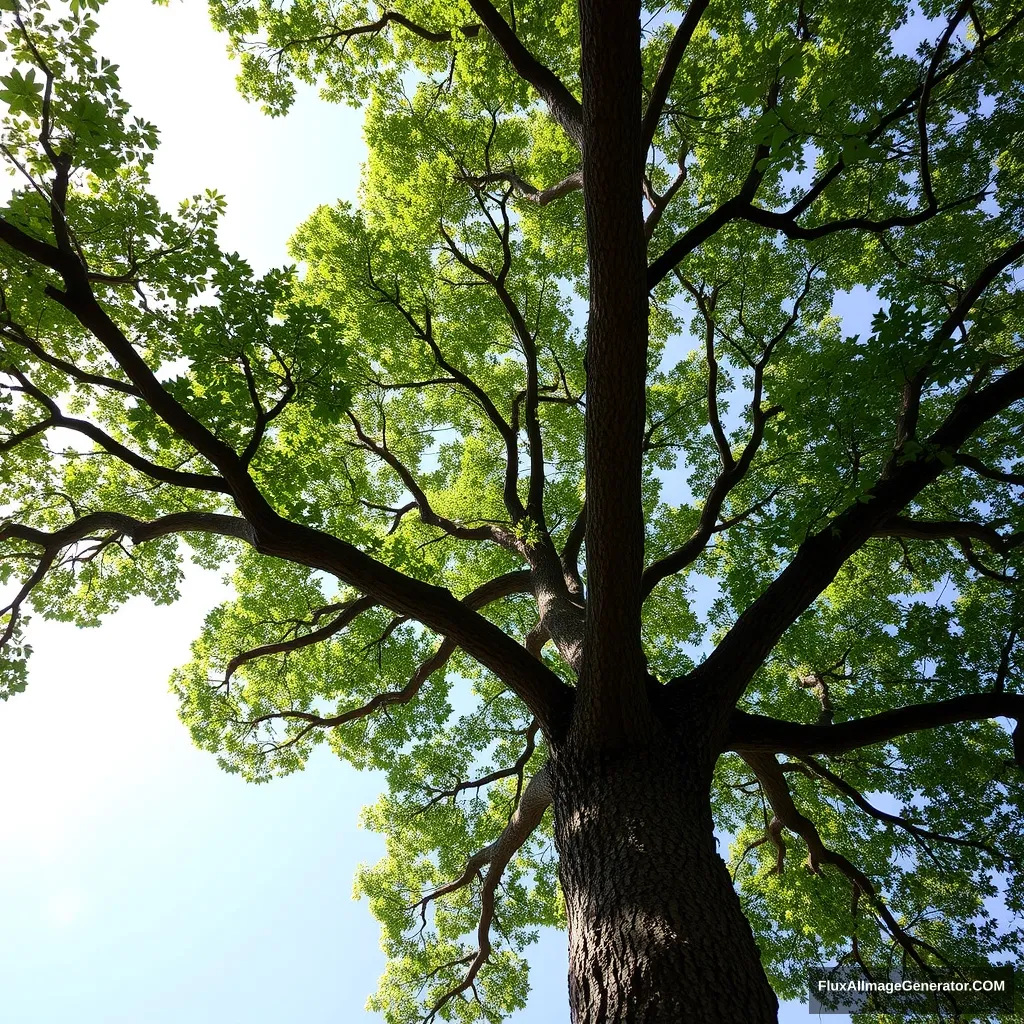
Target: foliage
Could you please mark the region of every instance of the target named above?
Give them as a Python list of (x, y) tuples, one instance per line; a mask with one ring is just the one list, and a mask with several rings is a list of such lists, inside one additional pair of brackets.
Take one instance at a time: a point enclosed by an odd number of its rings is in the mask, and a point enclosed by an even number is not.
[[(3, 151), (16, 183), (0, 214), (0, 508), (0, 579), (14, 594), (5, 612), (0, 696), (25, 689), (24, 609), (90, 626), (134, 593), (165, 603), (177, 597), (182, 542), (201, 565), (231, 565), (236, 597), (213, 611), (173, 684), (195, 741), (254, 782), (302, 768), (316, 744), (388, 776), (388, 793), (364, 818), (388, 838), (388, 857), (356, 880), (382, 925), (390, 964), (372, 1004), (389, 1019), (498, 1020), (526, 1001), (526, 950), (540, 927), (565, 923), (549, 814), (510, 854), (482, 960), (480, 888), (463, 866), (506, 834), (529, 780), (542, 772), (550, 730), (494, 637), (499, 630), (569, 685), (577, 678), (572, 642), (546, 617), (545, 551), (558, 552), (564, 571), (556, 598), (579, 609), (589, 577), (579, 558), (585, 491), (587, 239), (571, 102), (528, 68), (486, 5), (403, 0), (401, 13), (353, 2), (212, 0), (213, 21), (241, 55), (240, 88), (274, 114), (286, 112), (297, 80), (320, 84), (325, 100), (364, 105), (369, 153), (359, 206), (320, 207), (294, 234), (290, 267), (259, 276), (215, 240), (224, 198), (210, 191), (162, 211), (147, 180), (158, 133), (120, 97), (116, 68), (92, 52), (97, 2), (4, 1)], [(646, 566), (641, 644), (654, 680), (671, 687), (736, 635), (737, 623), (814, 544), (846, 544), (848, 525), (916, 470), (923, 481), (837, 556), (834, 571), (799, 605), (736, 694), (740, 711), (810, 727), (979, 694), (1015, 696), (1021, 667), (1021, 394), (998, 401), (956, 445), (934, 442), (972, 396), (1000, 395), (1020, 365), (1023, 306), (1012, 267), (1021, 259), (1024, 15), (1005, 2), (824, 4), (661, 4), (644, 14), (642, 61), (647, 95), (671, 68), (643, 174), (651, 295), (642, 494)], [(840, 751), (792, 753), (766, 767), (740, 741), (724, 745), (711, 796), (718, 827), (734, 838), (731, 867), (777, 993), (799, 998), (808, 964), (857, 957), (874, 967), (1012, 960), (1021, 941), (1022, 762), (998, 711)], [(576, 3), (500, 7), (503, 25), (572, 98), (581, 88)], [(775, 764), (809, 827), (768, 800)], [(695, 29), (673, 69), (677, 25), (696, 14)]]

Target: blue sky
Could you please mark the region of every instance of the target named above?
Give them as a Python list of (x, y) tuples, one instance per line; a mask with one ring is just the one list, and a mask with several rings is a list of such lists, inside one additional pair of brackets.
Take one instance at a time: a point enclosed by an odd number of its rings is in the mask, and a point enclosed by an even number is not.
[[(305, 772), (257, 788), (219, 770), (213, 758), (193, 748), (165, 685), (173, 666), (184, 661), (206, 611), (226, 592), (216, 574), (192, 570), (177, 605), (163, 609), (135, 600), (96, 631), (38, 622), (31, 631), (36, 653), (28, 691), (0, 708), (0, 777), (4, 780), (0, 835), (0, 1021), (16, 1024), (258, 1024), (301, 1021), (305, 1024), (377, 1019), (361, 1009), (383, 967), (376, 922), (350, 895), (356, 866), (382, 855), (382, 841), (356, 827), (360, 808), (378, 795), (381, 778), (356, 772), (321, 749)], [(168, 10), (143, 0), (111, 0), (102, 12), (98, 49), (120, 65), (124, 93), (142, 116), (160, 126), (162, 140), (154, 170), (154, 188), (166, 205), (209, 187), (229, 197), (221, 240), (260, 269), (286, 261), (285, 242), (295, 227), (318, 203), (355, 198), (362, 147), (359, 112), (321, 104), (305, 90), (288, 118), (272, 121), (237, 96), (223, 41), (208, 28), (203, 2), (173, 0)], [(513, 1019), (519, 1024), (567, 1021), (565, 937), (550, 933), (535, 950), (531, 1006)], [(783, 1021), (807, 1020), (805, 1006), (786, 1007)]]

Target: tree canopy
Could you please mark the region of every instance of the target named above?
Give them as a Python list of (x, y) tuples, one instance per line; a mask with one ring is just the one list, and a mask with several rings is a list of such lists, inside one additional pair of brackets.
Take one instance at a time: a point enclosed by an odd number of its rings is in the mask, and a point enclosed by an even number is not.
[(541, 926), (567, 926), (556, 838), (559, 745), (617, 751), (653, 736), (647, 720), (701, 720), (685, 750), (715, 766), (708, 797), (718, 829), (733, 838), (729, 867), (776, 994), (802, 996), (809, 965), (846, 960), (883, 973), (895, 963), (922, 972), (1013, 960), (1020, 947), (1024, 732), (1021, 728), (1024, 373), (1019, 265), (1024, 256), (1024, 11), (1000, 0), (947, 4), (676, 1), (617, 14), (583, 3), (401, 0), (393, 7), (334, 0), (211, 0), (212, 20), (240, 57), (240, 88), (273, 115), (286, 114), (297, 80), (319, 85), (325, 100), (364, 106), (369, 153), (359, 204), (319, 207), (291, 239), (292, 265), (260, 276), (216, 241), (226, 198), (210, 191), (164, 211), (148, 189), (157, 129), (130, 110), (112, 65), (92, 50), (100, 0), (3, 0), (2, 153), (15, 181), (0, 218), (0, 571), (7, 592), (0, 624), (0, 697), (25, 690), (29, 612), (90, 627), (132, 595), (174, 601), (185, 555), (202, 566), (229, 566), (237, 596), (212, 611), (172, 684), (195, 742), (250, 781), (298, 770), (323, 743), (353, 765), (386, 772), (389, 792), (364, 817), (387, 838), (388, 856), (355, 881), (382, 925), (389, 967), (371, 1004), (390, 1020), (499, 1020), (527, 999), (527, 949)]

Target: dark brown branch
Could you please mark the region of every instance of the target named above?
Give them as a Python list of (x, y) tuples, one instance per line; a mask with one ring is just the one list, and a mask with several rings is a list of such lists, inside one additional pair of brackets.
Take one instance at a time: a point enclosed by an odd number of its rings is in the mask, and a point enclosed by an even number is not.
[[(510, 223), (504, 198), (501, 203), (502, 227), (496, 224), (481, 200), (481, 206), (502, 246), (503, 260), (501, 269), (495, 274), (469, 258), (455, 243), (442, 224), (439, 229), (449, 249), (457, 261), (493, 288), (504, 308), (523, 352), (527, 375), (525, 398), (525, 429), (529, 445), (530, 468), (527, 501), (522, 514), (528, 517), (546, 533), (543, 499), (545, 476), (542, 434), (538, 415), (539, 399), (538, 363), (536, 341), (522, 312), (506, 286), (506, 278), (511, 268), (512, 256), (509, 243)], [(507, 468), (505, 484), (506, 504), (511, 514), (518, 505), (518, 443), (516, 439), (515, 450), (507, 447)], [(511, 437), (517, 439), (519, 424), (515, 418), (511, 426)], [(513, 402), (513, 417), (519, 407)], [(511, 493), (514, 489), (516, 493), (515, 499)]]
[(470, 6), (491, 35), (519, 76), (535, 88), (547, 105), (553, 117), (582, 153), (584, 143), (582, 116), (582, 109), (579, 102), (553, 72), (534, 57), (525, 46), (495, 7), (487, 0), (468, 0)]
[(9, 322), (4, 331), (4, 336), (31, 353), (43, 362), (64, 373), (77, 382), (106, 388), (134, 397), (139, 397), (138, 392), (131, 384), (105, 376), (86, 371), (65, 360), (59, 358), (47, 352), (36, 339), (32, 338), (18, 325)]
[(55, 401), (39, 389), (17, 368), (12, 366), (0, 366), (0, 373), (14, 377), (18, 382), (22, 391), (43, 406), (49, 414), (43, 428), (60, 427), (77, 432), (87, 437), (108, 453), (132, 468), (156, 480), (192, 489), (221, 493), (231, 493), (226, 481), (214, 475), (187, 472), (167, 467), (154, 463), (123, 445), (91, 422), (63, 415)]
[(354, 413), (350, 410), (348, 415), (361, 445), (387, 463), (397, 474), (405, 487), (412, 496), (421, 519), (425, 524), (439, 528), (454, 538), (465, 540), (493, 541), (508, 547), (516, 547), (508, 532), (491, 525), (468, 527), (437, 514), (432, 507), (426, 495), (407, 466), (384, 444), (378, 443), (366, 434)]
[(179, 437), (219, 471), (243, 517), (249, 522), (259, 552), (327, 572), (398, 613), (408, 615), (455, 643), (504, 681), (537, 716), (545, 730), (561, 727), (572, 695), (563, 682), (505, 632), (456, 599), (443, 588), (414, 579), (386, 565), (342, 539), (278, 516), (249, 475), (240, 457), (173, 397), (93, 294), (86, 269), (79, 260), (0, 219), (0, 242), (61, 275), (63, 288), (47, 285), (46, 296), (61, 305), (104, 346), (150, 409)]
[(82, 540), (100, 531), (109, 531), (129, 538), (134, 545), (172, 534), (191, 532), (210, 533), (233, 537), (252, 545), (255, 539), (253, 530), (244, 519), (216, 513), (196, 511), (169, 514), (150, 521), (142, 520), (122, 513), (98, 512), (87, 514), (60, 530), (48, 532), (13, 522), (6, 522), (0, 525), (0, 540), (17, 539), (55, 551)]
[(538, 356), (536, 339), (527, 322), (526, 317), (508, 289), (506, 282), (513, 260), (510, 242), (511, 222), (507, 207), (507, 196), (503, 196), (500, 202), (502, 222), (499, 228), (482, 198), (478, 197), (480, 205), (501, 245), (503, 260), (500, 272), (490, 281), (509, 319), (522, 350), (526, 368), (526, 378), (524, 425), (529, 448), (529, 475), (525, 513), (547, 536), (547, 529), (543, 499), (546, 480), (545, 473), (543, 435), (540, 427), (539, 414), (540, 390)]
[(706, 301), (701, 293), (694, 289), (692, 292), (705, 319), (705, 353), (708, 370), (708, 382), (706, 393), (708, 420), (719, 454), (723, 472), (727, 473), (735, 467), (735, 460), (733, 456), (721, 422), (718, 403), (719, 367), (715, 354), (715, 321), (714, 314), (718, 291), (716, 287)]
[(977, 457), (962, 452), (955, 455), (955, 461), (983, 477), (994, 481), (1007, 483), (1016, 486), (1024, 487), (1024, 474), (1015, 474), (990, 467)]
[(687, 170), (685, 164), (685, 152), (679, 158), (679, 171), (664, 193), (659, 195), (649, 183), (645, 186), (645, 193), (651, 205), (651, 211), (647, 216), (644, 223), (644, 231), (646, 239), (650, 241), (665, 211), (687, 178)]
[(431, 30), (413, 21), (401, 13), (394, 11), (385, 11), (376, 21), (344, 29), (340, 29), (303, 42), (332, 43), (361, 35), (376, 34), (382, 31), (390, 24), (398, 25), (415, 35), (429, 42), (438, 43), (455, 41), (457, 32), (460, 37), (471, 38), (476, 37), (481, 31), (480, 24), (466, 24), (455, 30)]
[[(929, 370), (935, 357), (958, 329), (962, 329), (971, 315), (973, 307), (988, 287), (1005, 271), (1024, 256), (1024, 239), (1021, 239), (984, 267), (969, 288), (960, 292), (957, 304), (950, 312), (929, 343), (924, 361), (919, 369), (907, 379), (904, 389), (902, 406), (897, 425), (897, 454), (901, 453), (907, 441), (916, 437), (921, 398)], [(893, 459), (890, 468), (897, 463), (899, 459)]]
[[(415, 335), (429, 347), (437, 365), (475, 399), (504, 442), (506, 453), (506, 468), (503, 495), (506, 507), (513, 521), (517, 522), (525, 513), (518, 492), (518, 469), (519, 463), (518, 440), (512, 427), (501, 414), (488, 394), (475, 380), (448, 361), (434, 335), (432, 317), (428, 306), (424, 308), (424, 324), (420, 323), (401, 301), (397, 293), (393, 295), (374, 279), (369, 259), (367, 265), (369, 283), (371, 288), (398, 311), (406, 321)], [(440, 224), (440, 231), (454, 254), (459, 252)]]
[[(308, 725), (275, 749), (281, 749), (296, 744), (315, 728), (334, 728), (368, 716), (383, 708), (410, 702), (433, 673), (444, 667), (458, 646), (452, 639), (446, 637), (429, 658), (422, 662), (402, 689), (378, 693), (363, 705), (351, 708), (332, 716), (322, 716), (311, 712), (292, 710), (267, 713), (243, 723), (246, 727), (255, 728), (267, 722), (279, 720), (305, 721)], [(531, 586), (530, 573), (524, 569), (497, 577), (479, 586), (462, 600), (463, 607), (474, 611), (511, 594), (528, 592)], [(345, 626), (374, 602), (364, 597), (353, 604), (354, 612), (346, 617)], [(318, 636), (313, 642), (325, 639), (341, 629), (331, 630), (329, 625), (325, 634)], [(277, 653), (257, 650), (255, 657), (263, 653)]]
[(573, 595), (582, 595), (582, 582), (579, 569), (579, 559), (582, 546), (585, 538), (586, 522), (586, 502), (585, 499), (566, 537), (561, 556), (561, 560), (567, 585)]
[(641, 125), (641, 140), (645, 152), (651, 145), (676, 72), (701, 18), (708, 5), (708, 0), (692, 0), (671, 41), (652, 87)]
[(648, 289), (652, 289), (658, 284), (681, 263), (683, 259), (710, 238), (722, 227), (738, 216), (744, 204), (737, 196), (727, 200), (692, 227), (649, 265), (647, 276)]
[(523, 774), (536, 748), (535, 742), (539, 725), (535, 719), (525, 731), (526, 740), (523, 751), (511, 766), (501, 769), (497, 769), (473, 780), (463, 781), (448, 789), (442, 790), (431, 790), (431, 799), (416, 813), (423, 813), (432, 806), (449, 798), (454, 802), (460, 794), (471, 789), (478, 790), (504, 778), (516, 777), (519, 781), (517, 787), (516, 800), (517, 804), (522, 790)]
[[(801, 545), (788, 566), (740, 616), (713, 653), (688, 678), (692, 684), (715, 686), (714, 679), (727, 695), (721, 698), (731, 704), (740, 696), (754, 673), (785, 631), (834, 579), (842, 564), (887, 521), (941, 475), (953, 455), (982, 425), (1024, 396), (1024, 365), (1008, 372), (985, 387), (962, 396), (936, 431), (925, 441), (916, 457), (907, 459), (898, 448), (873, 487)], [(956, 309), (936, 334), (948, 336), (989, 284), (1024, 253), (1024, 239), (1003, 252), (983, 269)]]
[(921, 90), (921, 96), (917, 109), (917, 122), (919, 142), (919, 171), (922, 190), (926, 199), (925, 208), (935, 210), (938, 205), (934, 192), (929, 157), (929, 147), (927, 125), (928, 107), (940, 63), (947, 50), (955, 30), (966, 15), (971, 0), (961, 3), (954, 16), (949, 21), (933, 53)]
[(240, 518), (208, 512), (175, 513), (150, 521), (140, 520), (122, 513), (88, 513), (60, 530), (47, 532), (14, 522), (0, 523), (0, 543), (10, 540), (22, 541), (42, 549), (37, 567), (9, 604), (0, 611), (0, 615), (9, 614), (8, 622), (0, 637), (0, 649), (11, 639), (19, 621), (21, 607), (50, 570), (62, 550), (85, 540), (95, 539), (98, 532), (109, 532), (111, 536), (97, 542), (101, 548), (126, 536), (136, 545), (164, 536), (187, 532), (202, 532), (234, 537), (253, 544), (254, 537), (249, 525)]
[(546, 188), (538, 188), (526, 181), (513, 170), (489, 173), (477, 176), (461, 175), (455, 179), (476, 189), (483, 188), (491, 184), (505, 183), (512, 186), (519, 197), (538, 206), (544, 206), (572, 192), (581, 190), (583, 186), (582, 171), (576, 171), (554, 185)]
[(957, 538), (957, 542), (968, 564), (980, 574), (1011, 587), (1016, 581), (1014, 577), (987, 566), (979, 557), (975, 551), (970, 538)]
[(957, 540), (976, 540), (986, 544), (994, 550), (1001, 552), (1024, 543), (1024, 536), (1005, 536), (1000, 534), (994, 525), (967, 521), (922, 520), (901, 516), (892, 516), (876, 530), (876, 536), (928, 540), (952, 539)]
[[(877, 220), (863, 217), (849, 218), (808, 228), (798, 225), (796, 221), (848, 167), (841, 156), (836, 164), (821, 174), (804, 195), (788, 210), (776, 213), (751, 205), (752, 196), (740, 193), (725, 201), (715, 210), (691, 228), (649, 266), (648, 287), (653, 288), (690, 253), (710, 237), (723, 225), (734, 219), (745, 219), (782, 232), (789, 237), (809, 240), (845, 230), (863, 230), (877, 233), (922, 222), (941, 212), (981, 201), (985, 193), (979, 193), (933, 208), (928, 205), (916, 213)], [(1024, 17), (1023, 10), (1015, 13), (997, 32), (987, 36), (973, 50), (931, 75), (931, 90), (972, 61), (978, 59), (994, 44), (1012, 35)], [(883, 116), (875, 127), (863, 136), (866, 142), (872, 142), (898, 121), (920, 111), (923, 87), (923, 82), (892, 110)]]
[(0, 219), (0, 241), (39, 264), (61, 273), (68, 270), (74, 272), (74, 257), (62, 252), (57, 248), (47, 243), (34, 238), (6, 220)]
[(362, 597), (348, 603), (341, 608), (334, 619), (322, 626), (313, 629), (307, 633), (284, 640), (259, 646), (235, 655), (226, 666), (222, 685), (227, 684), (238, 669), (251, 661), (276, 654), (293, 652), (321, 642), (335, 635), (348, 626), (361, 613), (377, 605), (372, 598)]
[[(1005, 693), (1005, 685), (1010, 672), (1012, 654), (1018, 638), (1019, 626), (1014, 624), (1000, 649), (1000, 657), (995, 678), (993, 684), (992, 691), (998, 693)], [(1014, 613), (1017, 611), (1016, 602), (1014, 602)]]
[(763, 209), (752, 204), (739, 205), (736, 217), (780, 232), (788, 238), (809, 241), (826, 237), (839, 232), (856, 231), (879, 234), (897, 229), (920, 225), (940, 214), (956, 209), (978, 205), (987, 197), (987, 188), (936, 207), (926, 205), (913, 213), (893, 215), (879, 219), (863, 216), (847, 217), (809, 227), (799, 224), (786, 212), (779, 213)]
[(54, 72), (43, 58), (23, 20), (17, 7), (14, 12), (15, 20), (38, 68), (43, 72), (45, 83), (42, 97), (39, 142), (54, 172), (49, 196), (50, 218), (58, 249), (66, 255), (79, 259), (84, 267), (84, 259), (73, 240), (66, 216), (66, 203), (72, 165), (71, 155), (55, 151), (51, 140), (53, 87), (55, 80)]
[(855, 891), (866, 896), (885, 928), (911, 958), (925, 971), (931, 970), (917, 950), (926, 950), (936, 956), (941, 956), (931, 945), (909, 934), (899, 923), (879, 895), (873, 883), (866, 874), (842, 854), (825, 846), (814, 823), (796, 807), (784, 775), (774, 755), (768, 754), (749, 754), (743, 756), (755, 773), (780, 824), (802, 837), (808, 848), (807, 868), (814, 874), (820, 874), (822, 864), (829, 864), (836, 868), (850, 881)]
[(957, 846), (980, 850), (998, 862), (1012, 862), (1012, 858), (1006, 856), (980, 840), (946, 835), (925, 828), (901, 816), (883, 810), (870, 803), (858, 790), (828, 768), (810, 756), (804, 756), (800, 760), (809, 767), (812, 771), (850, 799), (856, 806), (875, 819), (894, 825), (919, 840), (941, 842)]
[(464, 959), (469, 965), (462, 980), (439, 997), (426, 1016), (427, 1021), (432, 1021), (446, 1004), (473, 985), (477, 975), (488, 959), (491, 951), (490, 930), (494, 917), (496, 891), (504, 871), (511, 859), (525, 844), (539, 824), (553, 797), (549, 771), (546, 765), (535, 774), (523, 792), (506, 827), (495, 841), (471, 857), (460, 877), (425, 896), (409, 909), (419, 909), (424, 918), (430, 902), (467, 886), (487, 867), (480, 893), (481, 912), (477, 932), (477, 951)]
[[(1024, 9), (1012, 15), (998, 32), (985, 37), (974, 49), (964, 54), (933, 75), (932, 88), (949, 78), (969, 63), (979, 58), (994, 44), (1012, 35), (1024, 17)], [(894, 123), (919, 111), (923, 82), (901, 100), (895, 107), (881, 117), (875, 127), (863, 135), (864, 141), (869, 144), (880, 138)], [(806, 211), (839, 176), (848, 167), (841, 155), (836, 162), (816, 179), (805, 194), (787, 211), (788, 215), (795, 217)]]
[(806, 725), (733, 710), (723, 748), (741, 753), (756, 752), (782, 753), (798, 757), (817, 754), (838, 754), (876, 744), (889, 742), (911, 733), (971, 721), (1002, 717), (1013, 719), (1018, 723), (1012, 736), (1015, 760), (1024, 769), (1024, 729), (1020, 724), (1024, 717), (1024, 694), (991, 692), (961, 696), (939, 701), (907, 706), (859, 719), (831, 725)]
[(684, 544), (677, 550), (650, 564), (644, 572), (642, 583), (644, 599), (648, 596), (661, 580), (691, 565), (701, 554), (714, 534), (750, 515), (754, 508), (720, 525), (719, 520), (725, 501), (732, 490), (746, 475), (761, 444), (767, 422), (781, 411), (778, 407), (763, 408), (761, 403), (765, 370), (775, 349), (797, 323), (803, 303), (809, 293), (813, 277), (813, 269), (807, 273), (803, 288), (795, 300), (793, 310), (778, 332), (766, 343), (761, 355), (754, 364), (753, 392), (750, 404), (752, 431), (737, 461), (732, 454), (719, 417), (717, 394), (718, 388), (718, 365), (714, 352), (714, 303), (716, 291), (709, 297), (700, 292), (680, 275), (680, 280), (698, 303), (706, 324), (705, 348), (709, 374), (706, 396), (709, 422), (719, 455), (722, 468), (705, 501), (697, 527)]
[(269, 424), (282, 413), (295, 394), (296, 388), (290, 369), (286, 367), (282, 390), (278, 400), (268, 409), (264, 408), (248, 358), (242, 353), (240, 360), (252, 404), (257, 415), (250, 438), (240, 457), (243, 466), (248, 467), (259, 449)]
[(31, 425), (10, 436), (0, 444), (0, 452), (6, 452), (12, 450), (22, 443), (48, 430), (52, 427), (56, 425), (50, 418)]

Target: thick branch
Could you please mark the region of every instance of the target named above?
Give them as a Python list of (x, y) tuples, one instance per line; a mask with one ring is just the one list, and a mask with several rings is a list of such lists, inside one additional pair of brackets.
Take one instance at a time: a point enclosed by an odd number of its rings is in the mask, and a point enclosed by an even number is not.
[(1018, 723), (1012, 735), (1015, 760), (1024, 769), (1024, 729), (1020, 724), (1024, 717), (1024, 694), (990, 692), (907, 706), (863, 718), (831, 725), (807, 725), (734, 710), (730, 718), (724, 748), (742, 753), (755, 752), (782, 753), (796, 757), (818, 754), (837, 754), (876, 744), (889, 742), (907, 734), (964, 722), (1002, 717), (1013, 719)]
[[(742, 614), (713, 653), (688, 677), (691, 682), (713, 687), (730, 706), (741, 695), (749, 680), (785, 631), (833, 580), (843, 563), (888, 520), (942, 474), (953, 455), (985, 422), (1024, 397), (1024, 365), (1008, 372), (983, 389), (964, 395), (914, 458), (907, 458), (897, 449), (877, 483), (858, 500), (802, 544), (788, 566)], [(951, 322), (963, 318), (984, 287), (1024, 252), (1024, 240), (1009, 248), (986, 267), (938, 333), (952, 332)]]
[(362, 24), (345, 29), (337, 29), (331, 33), (302, 42), (332, 43), (361, 35), (371, 35), (379, 33), (389, 25), (394, 24), (429, 42), (438, 43), (455, 41), (457, 32), (461, 37), (472, 38), (479, 34), (481, 26), (477, 24), (466, 24), (455, 30), (431, 30), (413, 21), (401, 13), (394, 11), (385, 11), (375, 22)]
[(547, 105), (553, 117), (579, 149), (583, 150), (584, 136), (580, 103), (553, 72), (535, 58), (525, 46), (495, 7), (487, 0), (468, 0), (470, 6), (501, 49), (517, 74), (536, 89)]
[(242, 518), (208, 512), (192, 512), (172, 513), (147, 522), (119, 512), (97, 512), (85, 515), (60, 530), (47, 532), (13, 522), (6, 522), (0, 525), (0, 542), (10, 539), (22, 540), (48, 550), (57, 551), (102, 531), (109, 531), (129, 538), (134, 545), (172, 534), (198, 532), (234, 537), (250, 544), (255, 544), (255, 535), (250, 525)]
[(253, 534), (259, 552), (329, 573), (401, 615), (408, 615), (456, 644), (503, 680), (526, 704), (547, 730), (561, 727), (572, 695), (561, 681), (511, 637), (441, 588), (406, 576), (341, 539), (278, 516), (248, 473), (240, 455), (218, 438), (173, 397), (93, 294), (86, 269), (76, 257), (35, 239), (7, 222), (0, 221), (0, 241), (56, 272), (63, 278), (63, 289), (47, 285), (46, 294), (66, 309), (103, 345), (147, 405), (180, 438), (218, 469)]
[(876, 536), (928, 540), (954, 539), (959, 541), (966, 540), (976, 540), (986, 544), (995, 551), (1002, 552), (1024, 543), (1024, 536), (1005, 536), (999, 533), (994, 525), (967, 521), (922, 520), (901, 516), (892, 516), (876, 530)]
[(1024, 487), (1024, 474), (1015, 474), (990, 467), (977, 457), (962, 452), (955, 455), (955, 461), (976, 473), (984, 478), (1017, 486)]
[[(208, 512), (173, 513), (148, 522), (121, 513), (94, 513), (86, 515), (58, 531), (47, 532), (14, 522), (0, 523), (0, 543), (9, 540), (19, 540), (39, 547), (41, 551), (36, 568), (11, 601), (0, 612), (0, 616), (8, 615), (8, 621), (0, 635), (0, 650), (14, 636), (23, 605), (53, 566), (62, 550), (85, 540), (95, 540), (96, 548), (91, 556), (125, 536), (137, 545), (167, 535), (194, 531), (235, 537), (252, 544), (254, 540), (253, 532), (244, 519)], [(96, 539), (96, 533), (109, 533), (106, 538)]]
[[(815, 824), (798, 809), (793, 800), (784, 774), (774, 755), (764, 754), (748, 754), (743, 757), (754, 771), (778, 821), (784, 826), (802, 837), (808, 848), (807, 868), (814, 874), (821, 874), (821, 865), (830, 864), (839, 870), (852, 884), (855, 892), (865, 895), (888, 932), (920, 967), (927, 971), (929, 967), (917, 950), (924, 949), (938, 956), (938, 951), (927, 943), (910, 935), (899, 923), (879, 895), (874, 885), (864, 872), (842, 854), (825, 846)], [(780, 852), (779, 869), (782, 864)]]

